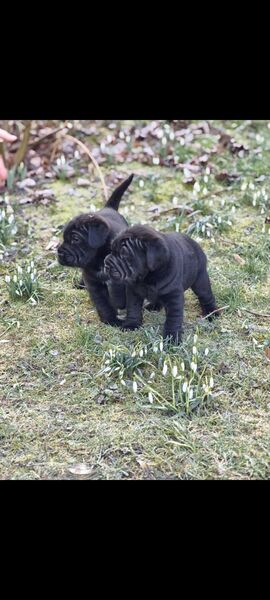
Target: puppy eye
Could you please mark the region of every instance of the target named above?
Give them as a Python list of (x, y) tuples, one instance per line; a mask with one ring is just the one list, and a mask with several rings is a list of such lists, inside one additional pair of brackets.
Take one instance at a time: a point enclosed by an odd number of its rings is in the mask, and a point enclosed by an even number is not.
[(72, 237), (71, 242), (74, 243), (72, 242), (76, 243), (80, 242), (80, 238), (76, 233), (72, 235)]

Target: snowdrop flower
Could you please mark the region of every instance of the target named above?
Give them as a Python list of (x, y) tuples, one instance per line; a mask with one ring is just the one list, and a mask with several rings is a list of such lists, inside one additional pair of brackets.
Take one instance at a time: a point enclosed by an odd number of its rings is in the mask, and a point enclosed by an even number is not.
[(165, 377), (166, 374), (168, 369), (167, 363), (164, 362), (162, 373)]
[(34, 273), (31, 273), (31, 279), (33, 282), (35, 278)]
[(209, 350), (207, 347), (205, 350), (205, 355), (207, 356), (209, 352)]
[(149, 391), (148, 396), (149, 401), (152, 405), (153, 401), (153, 396), (151, 392), (150, 393)]
[(161, 353), (163, 350), (163, 341), (161, 341), (159, 345), (160, 351)]
[(211, 375), (209, 384), (212, 389), (214, 386), (214, 381), (212, 376)]
[(143, 357), (144, 351), (143, 353), (143, 349), (141, 349), (139, 353), (139, 356), (142, 357)]
[(6, 275), (5, 278), (6, 283), (10, 283), (11, 278), (10, 277), (9, 275)]
[(145, 181), (141, 180), (139, 182), (139, 187), (143, 188), (144, 186), (144, 182)]
[(177, 366), (175, 364), (172, 369), (172, 373), (173, 377), (176, 377), (178, 372)]
[(198, 335), (196, 333), (194, 336), (194, 344), (196, 344), (198, 339)]
[(188, 387), (188, 383), (186, 382), (185, 381), (182, 387), (182, 391), (185, 393), (186, 392)]
[(193, 397), (193, 391), (192, 387), (189, 391), (189, 399), (191, 400)]
[(181, 368), (183, 372), (185, 370), (185, 366), (184, 362), (181, 362)]
[(191, 370), (194, 371), (194, 374), (197, 370), (197, 364), (195, 362), (191, 362), (191, 363), (190, 367), (191, 365)]
[(155, 376), (155, 372), (152, 372), (150, 375), (149, 379), (152, 380)]
[(195, 192), (200, 192), (200, 184), (196, 181), (194, 184), (193, 189)]
[(133, 389), (134, 393), (136, 393), (138, 388), (137, 383), (136, 381), (133, 381)]
[(153, 157), (152, 161), (154, 165), (159, 165), (160, 161), (161, 160), (157, 157)]
[(196, 345), (195, 347), (194, 345), (192, 350), (194, 355), (198, 354), (197, 353), (197, 350)]
[(13, 281), (16, 283), (18, 280), (17, 275), (14, 275), (13, 277)]
[(164, 137), (163, 136), (161, 141), (163, 146), (165, 146), (167, 144), (167, 140), (165, 136)]

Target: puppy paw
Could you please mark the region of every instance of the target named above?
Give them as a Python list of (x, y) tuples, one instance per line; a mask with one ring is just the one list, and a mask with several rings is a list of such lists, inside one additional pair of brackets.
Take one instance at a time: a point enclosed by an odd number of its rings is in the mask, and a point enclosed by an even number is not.
[(124, 330), (134, 330), (138, 329), (141, 325), (141, 323), (132, 322), (125, 320), (119, 320), (120, 324), (121, 323), (120, 327)]
[[(214, 319), (220, 316), (220, 312), (219, 312), (217, 307), (212, 307), (211, 310), (207, 310), (207, 312), (204, 308), (202, 312), (202, 317), (205, 318), (210, 322)], [(217, 312), (214, 312), (215, 311)]]

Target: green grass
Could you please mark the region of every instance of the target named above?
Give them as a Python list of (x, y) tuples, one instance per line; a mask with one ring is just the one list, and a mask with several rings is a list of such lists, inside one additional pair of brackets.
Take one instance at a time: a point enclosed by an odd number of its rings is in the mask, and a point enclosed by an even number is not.
[[(178, 347), (159, 346), (164, 313), (145, 313), (143, 327), (133, 332), (123, 332), (100, 323), (85, 291), (73, 287), (77, 272), (58, 266), (51, 242), (61, 240), (61, 228), (70, 218), (94, 205), (98, 208), (104, 203), (98, 179), (92, 177), (90, 189), (77, 188), (74, 180), (62, 179), (46, 185), (55, 191), (57, 202), (51, 206), (19, 205), (15, 190), (10, 195), (19, 235), (6, 238), (1, 261), (0, 348), (0, 438), (1, 442), (0, 479), (55, 479), (81, 477), (70, 472), (71, 467), (84, 462), (89, 468), (87, 478), (98, 479), (269, 479), (270, 432), (269, 423), (270, 399), (270, 361), (265, 351), (270, 345), (270, 318), (261, 315), (269, 315), (269, 272), (270, 234), (263, 227), (268, 208), (266, 194), (270, 194), (269, 164), (270, 132), (266, 122), (213, 123), (232, 134), (238, 142), (247, 145), (250, 151), (241, 158), (226, 149), (223, 153), (211, 155), (211, 171), (206, 185), (210, 195), (205, 196), (183, 183), (182, 170), (133, 162), (117, 164), (113, 158), (102, 165), (104, 174), (119, 170), (123, 176), (135, 172), (134, 182), (122, 203), (122, 211), (130, 223), (146, 222), (164, 231), (175, 230), (177, 222), (182, 232), (193, 226), (193, 237), (198, 238), (208, 257), (209, 271), (218, 305), (224, 309), (213, 324), (201, 319), (197, 300), (190, 290), (186, 294), (183, 345)], [(15, 266), (33, 258), (37, 265), (42, 296), (36, 304), (14, 301), (8, 293), (4, 277), (14, 272)], [(185, 375), (191, 378), (194, 373), (191, 368), (195, 333), (197, 334), (198, 374), (202, 379), (189, 403), (179, 393), (181, 362), (185, 361)], [(216, 135), (201, 134), (182, 147), (176, 144), (176, 152), (184, 162), (202, 154), (216, 144)], [(174, 195), (181, 204), (199, 211), (193, 215), (164, 213), (154, 220), (153, 206), (164, 212), (171, 207)], [(240, 175), (227, 186), (214, 178), (221, 169)], [(210, 397), (204, 398), (203, 377), (212, 377), (214, 383)], [(207, 215), (211, 215), (212, 228), (210, 238), (200, 229)], [(255, 183), (250, 197), (240, 188), (245, 180)], [(254, 207), (252, 201), (254, 191), (261, 192)], [(202, 187), (203, 173), (194, 176)], [(256, 183), (256, 177), (265, 174), (265, 181)], [(253, 152), (261, 145), (261, 159)], [(172, 375), (173, 366), (177, 366), (177, 377)], [(264, 137), (263, 143), (256, 140), (258, 134)], [(76, 192), (75, 196), (69, 194), (71, 186)], [(103, 125), (101, 138), (108, 131)], [(164, 362), (169, 366), (163, 374)]]

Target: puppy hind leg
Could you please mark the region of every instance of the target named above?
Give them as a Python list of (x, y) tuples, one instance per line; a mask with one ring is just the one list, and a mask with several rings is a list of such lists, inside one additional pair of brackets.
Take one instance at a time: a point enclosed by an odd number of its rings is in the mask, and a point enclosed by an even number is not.
[[(205, 268), (199, 275), (195, 283), (191, 288), (194, 293), (198, 297), (201, 308), (202, 308), (203, 316), (207, 316), (208, 315), (217, 309), (216, 301), (212, 291), (211, 285), (208, 273)], [(218, 316), (219, 313), (214, 313), (216, 314), (210, 316), (208, 320), (212, 320), (213, 317)]]

